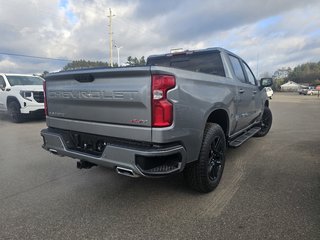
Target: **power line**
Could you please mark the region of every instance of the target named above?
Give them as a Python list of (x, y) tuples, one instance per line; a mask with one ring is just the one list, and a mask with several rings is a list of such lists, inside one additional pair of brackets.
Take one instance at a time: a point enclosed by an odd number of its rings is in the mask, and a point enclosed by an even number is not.
[(45, 57), (35, 56), (20, 54), (10, 53), (0, 52), (0, 55), (6, 55), (10, 56), (23, 57), (29, 58), (42, 59), (48, 60), (59, 61), (71, 62), (72, 60), (65, 59), (53, 58)]

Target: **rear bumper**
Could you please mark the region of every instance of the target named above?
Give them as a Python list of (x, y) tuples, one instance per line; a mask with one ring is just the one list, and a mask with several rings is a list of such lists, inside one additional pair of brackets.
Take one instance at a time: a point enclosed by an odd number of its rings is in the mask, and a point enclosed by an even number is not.
[(162, 145), (138, 146), (135, 144), (130, 145), (126, 143), (121, 144), (121, 141), (114, 143), (107, 143), (100, 157), (70, 149), (69, 149), (64, 136), (58, 132), (55, 132), (50, 129), (44, 129), (40, 132), (44, 142), (42, 147), (46, 150), (51, 152), (60, 156), (66, 156), (88, 162), (98, 165), (114, 169), (120, 173), (117, 169), (126, 169), (132, 171), (134, 176), (141, 176), (150, 177), (165, 176), (182, 171), (186, 163), (186, 152), (184, 146), (177, 144), (168, 146), (168, 145), (160, 146)]

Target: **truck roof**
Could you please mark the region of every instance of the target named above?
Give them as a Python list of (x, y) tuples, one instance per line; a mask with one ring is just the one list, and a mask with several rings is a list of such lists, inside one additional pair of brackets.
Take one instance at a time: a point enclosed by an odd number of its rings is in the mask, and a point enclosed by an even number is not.
[(151, 55), (147, 58), (150, 58), (164, 57), (176, 55), (187, 53), (187, 54), (190, 53), (190, 54), (193, 53), (210, 52), (218, 51), (220, 52), (224, 52), (230, 54), (231, 54), (240, 58), (240, 57), (233, 53), (223, 48), (219, 47), (212, 47), (210, 48), (195, 50), (185, 50), (180, 52), (174, 53), (169, 53), (161, 54)]

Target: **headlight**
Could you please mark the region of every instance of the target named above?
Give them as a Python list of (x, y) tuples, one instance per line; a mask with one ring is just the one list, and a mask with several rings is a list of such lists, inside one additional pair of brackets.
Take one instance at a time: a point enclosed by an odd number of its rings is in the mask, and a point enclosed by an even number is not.
[(31, 98), (30, 100), (32, 93), (31, 91), (20, 91), (20, 95), (25, 99), (31, 101)]

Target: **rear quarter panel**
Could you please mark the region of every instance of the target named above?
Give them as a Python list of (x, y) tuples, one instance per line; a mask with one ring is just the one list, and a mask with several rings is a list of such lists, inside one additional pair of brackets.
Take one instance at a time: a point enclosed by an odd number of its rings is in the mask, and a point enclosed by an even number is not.
[(230, 128), (235, 125), (235, 119), (237, 95), (237, 83), (231, 78), (227, 78), (213, 75), (170, 68), (156, 67), (151, 67), (152, 74), (170, 74), (176, 76), (176, 87), (168, 92), (168, 98), (174, 105), (174, 124), (170, 127), (163, 129), (152, 128), (152, 142), (171, 142), (175, 141), (180, 142), (186, 147), (188, 157), (187, 161), (190, 162), (196, 160), (198, 156), (202, 142), (203, 135), (206, 123), (209, 116), (215, 109), (223, 109), (228, 113), (229, 117)]

